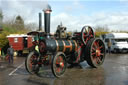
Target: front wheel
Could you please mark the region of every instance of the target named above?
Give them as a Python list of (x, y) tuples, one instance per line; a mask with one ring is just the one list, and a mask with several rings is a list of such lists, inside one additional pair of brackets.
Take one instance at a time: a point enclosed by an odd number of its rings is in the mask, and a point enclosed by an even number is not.
[(31, 74), (33, 74), (39, 71), (38, 60), (38, 54), (36, 54), (33, 50), (32, 53), (31, 51), (25, 61), (25, 67), (27, 71)]
[(66, 59), (64, 53), (60, 52), (59, 52), (54, 56), (53, 57), (51, 67), (53, 73), (55, 77), (61, 77), (64, 73), (66, 69), (67, 65)]

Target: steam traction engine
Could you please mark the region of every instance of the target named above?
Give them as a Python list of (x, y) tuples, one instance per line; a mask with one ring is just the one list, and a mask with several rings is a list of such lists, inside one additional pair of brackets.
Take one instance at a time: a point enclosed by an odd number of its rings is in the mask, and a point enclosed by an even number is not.
[(35, 51), (29, 53), (28, 57), (26, 59), (25, 64), (26, 68), (29, 73), (34, 74), (38, 73), (40, 68), (44, 66), (51, 65), (52, 73), (53, 71), (54, 76), (59, 77), (61, 77), (64, 73), (66, 69), (67, 65), (67, 63), (69, 64), (73, 64), (77, 63), (77, 64), (86, 60), (87, 62), (90, 66), (95, 68), (99, 66), (104, 62), (105, 54), (105, 46), (102, 40), (95, 37), (93, 29), (89, 26), (84, 26), (81, 31), (82, 32), (75, 32), (72, 36), (67, 35), (65, 31), (67, 29), (61, 25), (58, 26), (58, 27), (55, 35), (51, 35), (50, 32), (50, 19), (51, 7), (48, 5), (46, 9), (44, 9), (44, 22), (45, 32), (43, 33), (37, 33), (38, 37), (39, 40), (36, 40), (35, 49)]

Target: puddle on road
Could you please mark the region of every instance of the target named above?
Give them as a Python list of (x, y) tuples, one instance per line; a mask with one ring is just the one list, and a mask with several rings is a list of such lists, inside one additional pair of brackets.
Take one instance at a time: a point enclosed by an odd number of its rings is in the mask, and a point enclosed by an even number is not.
[(0, 66), (0, 69), (6, 68), (4, 66)]
[[(16, 76), (9, 76), (12, 77), (8, 79), (10, 79), (10, 83), (4, 85), (10, 85), (11, 82), (11, 85), (20, 85), (19, 84), (20, 81), (22, 85), (128, 85), (128, 75), (127, 77), (128, 69), (128, 65), (127, 63), (128, 57), (125, 56), (127, 55), (123, 55), (119, 56), (111, 54), (110, 56), (107, 56), (104, 63), (101, 67), (97, 68), (92, 68), (85, 62), (80, 63), (80, 65), (72, 67), (68, 67), (63, 77), (59, 78), (55, 78), (52, 73), (51, 71), (51, 67), (46, 69), (45, 71), (43, 70), (39, 72), (41, 72), (41, 76), (40, 77), (35, 75), (30, 75), (26, 70), (24, 67), (18, 69), (18, 70), (14, 73), (18, 75)], [(18, 84), (16, 84), (16, 82), (13, 83), (12, 81), (16, 81), (14, 80), (18, 81)]]
[(35, 76), (31, 76), (30, 74), (29, 78), (25, 79), (24, 80), (30, 84), (33, 85), (37, 84), (40, 85), (103, 85), (105, 84), (104, 71), (102, 67), (101, 67), (97, 69), (88, 68), (86, 69), (77, 68), (67, 69), (63, 77), (59, 78), (56, 78), (52, 76), (48, 77), (50, 76), (44, 76), (40, 77), (33, 75)]
[[(46, 70), (49, 72), (47, 73), (44, 72), (41, 77), (35, 76), (30, 76), (27, 80), (27, 82), (32, 82), (37, 84), (38, 83), (40, 85), (104, 85), (105, 81), (104, 83), (105, 80), (104, 75), (104, 69), (102, 67), (96, 68), (92, 68), (89, 66), (85, 64), (87, 63), (83, 63), (79, 66), (76, 66), (71, 68), (67, 68), (67, 69), (63, 77), (59, 78), (55, 78), (53, 75), (50, 71), (51, 70)], [(33, 85), (35, 84), (30, 84)]]

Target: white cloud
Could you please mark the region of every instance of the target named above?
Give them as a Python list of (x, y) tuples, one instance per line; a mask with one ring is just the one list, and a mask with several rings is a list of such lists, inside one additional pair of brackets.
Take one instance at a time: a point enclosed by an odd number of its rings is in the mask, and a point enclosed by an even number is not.
[[(79, 31), (81, 31), (82, 27), (86, 25), (94, 26), (99, 25), (104, 26), (102, 25), (106, 25), (112, 30), (128, 30), (128, 12), (120, 12), (122, 13), (116, 12), (110, 13), (100, 12), (88, 15), (85, 14), (81, 16), (70, 15), (73, 13), (69, 13), (66, 11), (62, 11), (64, 12), (59, 12), (59, 13), (53, 16), (52, 14), (51, 19), (51, 31), (53, 32), (55, 31), (58, 24), (60, 24), (61, 21), (65, 27), (66, 26), (69, 31), (73, 31), (77, 29)], [(13, 17), (17, 15), (21, 15), (25, 20), (26, 24), (27, 23), (33, 22), (38, 24), (38, 13), (41, 12), (47, 3), (47, 1), (40, 0), (36, 1), (33, 1), (31, 0), (31, 2), (29, 1), (16, 0), (14, 1), (2, 1), (2, 6), (1, 4), (3, 11), (4, 15), (4, 19), (12, 18)], [(69, 10), (69, 8), (74, 11), (75, 10), (79, 7), (81, 10), (84, 9), (85, 9), (83, 5), (80, 4), (78, 0), (76, 0), (72, 5), (68, 6), (67, 5), (67, 10)], [(44, 23), (42, 19), (42, 24)], [(42, 16), (43, 18), (43, 14), (42, 12)], [(76, 8), (74, 8), (75, 6)]]
[(46, 6), (47, 2), (43, 0), (37, 1), (27, 0), (29, 1), (23, 0), (15, 0), (5, 1), (7, 0), (4, 1), (2, 0), (2, 5), (1, 6), (3, 7), (1, 7), (3, 11), (4, 15), (4, 18), (6, 21), (7, 17), (13, 18), (12, 17), (19, 15), (20, 15), (24, 18), (25, 22), (35, 22), (36, 21), (37, 23), (38, 19), (38, 13), (41, 12), (42, 12), (43, 8)]
[(50, 27), (54, 28), (50, 30), (53, 31), (54, 31), (59, 23), (62, 21), (64, 25), (68, 28), (68, 30), (72, 31), (78, 29), (76, 30), (81, 31), (82, 27), (86, 25), (89, 25), (93, 27), (98, 26), (96, 25), (103, 26), (109, 26), (107, 27), (111, 30), (127, 30), (128, 32), (128, 13), (111, 13), (113, 14), (100, 13), (94, 14), (90, 16), (86, 15), (82, 16), (72, 16), (68, 14), (64, 13), (61, 13), (55, 16), (52, 16), (52, 20), (51, 24), (52, 26)]
[(65, 10), (64, 11), (69, 13), (73, 12), (77, 12), (75, 11), (79, 12), (81, 10), (85, 10), (85, 8), (83, 4), (81, 4), (79, 0), (73, 0), (73, 2), (69, 5), (67, 5), (65, 6)]
[(123, 2), (128, 1), (128, 0), (120, 0), (118, 1)]

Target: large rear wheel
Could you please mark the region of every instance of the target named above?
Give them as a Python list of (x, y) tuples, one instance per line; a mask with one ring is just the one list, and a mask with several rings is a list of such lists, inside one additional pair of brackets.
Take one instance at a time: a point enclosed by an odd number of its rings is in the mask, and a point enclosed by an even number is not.
[(88, 64), (93, 67), (97, 67), (101, 65), (104, 61), (105, 57), (105, 47), (104, 43), (101, 39), (93, 38), (89, 40), (86, 46), (85, 51), (86, 51), (85, 56)]
[(60, 52), (59, 52), (53, 57), (51, 67), (53, 73), (55, 77), (61, 77), (64, 73), (66, 69), (67, 65), (66, 59), (64, 53)]

